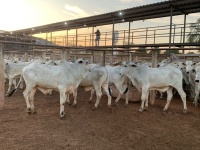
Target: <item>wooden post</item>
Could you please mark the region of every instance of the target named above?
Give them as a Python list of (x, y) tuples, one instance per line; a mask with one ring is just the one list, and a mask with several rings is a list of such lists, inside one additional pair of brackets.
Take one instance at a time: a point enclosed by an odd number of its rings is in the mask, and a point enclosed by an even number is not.
[(135, 62), (138, 62), (138, 56), (135, 56), (134, 59)]
[(129, 62), (132, 62), (132, 53), (129, 53)]
[(55, 60), (55, 53), (53, 51), (51, 55), (51, 60)]
[(147, 27), (146, 32), (145, 44), (147, 44), (147, 39), (148, 33), (148, 29)]
[(105, 51), (103, 51), (103, 62), (102, 66), (105, 66)]
[[(152, 53), (152, 68), (156, 68), (157, 64), (157, 51), (153, 50)], [(151, 90), (153, 91), (150, 91), (150, 102), (153, 106), (155, 102), (155, 90)]]
[(94, 27), (92, 27), (92, 46), (94, 46)]
[(94, 52), (92, 50), (91, 62), (92, 63), (94, 63)]
[(28, 52), (25, 52), (25, 62), (28, 62)]
[(1, 69), (0, 73), (1, 71), (0, 76), (0, 110), (2, 110), (5, 102), (4, 93), (4, 61), (3, 48), (3, 44), (0, 44), (0, 71)]
[(42, 58), (45, 62), (46, 60), (46, 52), (44, 52), (46, 51), (42, 52)]
[(65, 56), (65, 50), (63, 48), (61, 51), (61, 60), (65, 60), (66, 59)]

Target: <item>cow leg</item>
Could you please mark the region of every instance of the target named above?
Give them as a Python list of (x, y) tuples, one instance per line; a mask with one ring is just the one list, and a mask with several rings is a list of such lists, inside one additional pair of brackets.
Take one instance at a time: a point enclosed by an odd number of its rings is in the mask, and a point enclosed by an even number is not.
[(141, 112), (142, 112), (144, 108), (144, 103), (146, 99), (146, 97), (148, 90), (147, 88), (142, 88), (141, 102), (141, 106), (139, 110)]
[(77, 104), (77, 89), (75, 89), (73, 93), (74, 99), (74, 101), (72, 106), (75, 107)]
[(32, 113), (36, 113), (34, 105), (34, 96), (37, 90), (37, 88), (33, 88), (30, 93), (30, 97), (29, 95), (30, 100), (30, 104)]
[(13, 82), (13, 78), (9, 78), (9, 84), (7, 92), (6, 96), (7, 95), (8, 95), (11, 89)]
[(184, 109), (183, 112), (186, 113), (187, 113), (187, 108), (186, 99), (186, 95), (181, 86), (177, 87), (176, 89), (181, 97), (182, 101), (183, 101), (183, 105)]
[(172, 89), (174, 88), (170, 87), (167, 91), (167, 102), (163, 110), (164, 111), (168, 110), (169, 105), (171, 100), (173, 96)]
[(24, 92), (23, 93), (26, 103), (27, 107), (27, 113), (30, 114), (31, 114), (31, 107), (29, 99), (29, 96), (34, 86), (28, 85), (27, 86)]
[(24, 87), (24, 83), (22, 82), (20, 82), (20, 89), (22, 90)]
[(96, 92), (96, 96), (97, 96), (95, 104), (93, 108), (93, 110), (97, 108), (99, 104), (102, 94), (101, 87), (97, 86), (94, 86)]
[(194, 102), (195, 107), (198, 106), (198, 102), (199, 94), (200, 93), (198, 87), (199, 86), (196, 86), (195, 91), (195, 98), (193, 104)]
[(163, 97), (163, 92), (160, 92), (159, 90), (160, 96), (159, 98), (162, 99)]
[(12, 83), (16, 89), (17, 83), (17, 79), (15, 78), (13, 78), (13, 83)]
[(71, 103), (69, 97), (71, 95), (67, 94), (66, 95), (66, 102), (69, 103), (67, 104), (71, 106)]
[(129, 100), (129, 90), (125, 95), (126, 98), (125, 103), (125, 107), (128, 106)]
[(60, 117), (61, 119), (64, 118), (65, 114), (64, 109), (65, 102), (66, 100), (66, 96), (65, 91), (67, 90), (64, 90), (60, 91)]
[(105, 91), (108, 98), (108, 108), (111, 109), (111, 101), (112, 97), (111, 97), (108, 87), (109, 89), (108, 84), (103, 84), (102, 87), (104, 91)]
[(91, 96), (88, 102), (91, 103), (91, 102), (93, 98), (94, 92), (95, 94), (95, 89), (92, 89), (91, 92)]
[(119, 93), (117, 99), (115, 101), (115, 105), (118, 105), (118, 102), (121, 97), (121, 95), (123, 94)]
[(145, 102), (145, 109), (149, 108), (148, 107), (148, 103), (149, 95), (149, 91), (147, 91), (145, 99), (146, 99)]

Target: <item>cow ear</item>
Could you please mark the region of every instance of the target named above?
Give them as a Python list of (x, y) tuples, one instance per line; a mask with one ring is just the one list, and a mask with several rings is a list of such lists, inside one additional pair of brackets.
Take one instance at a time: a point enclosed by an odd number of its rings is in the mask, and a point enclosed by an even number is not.
[(82, 64), (83, 62), (83, 60), (81, 60), (77, 63)]
[(132, 67), (138, 67), (134, 64), (132, 64)]

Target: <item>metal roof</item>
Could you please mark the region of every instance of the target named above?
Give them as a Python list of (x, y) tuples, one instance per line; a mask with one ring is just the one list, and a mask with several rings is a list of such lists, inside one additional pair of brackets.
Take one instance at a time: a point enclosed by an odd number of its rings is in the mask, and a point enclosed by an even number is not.
[[(167, 17), (171, 16), (171, 7), (173, 12), (172, 14), (173, 16), (192, 13), (200, 12), (200, 0), (169, 0), (167, 1), (166, 1), (150, 4), (137, 7), (130, 8), (113, 12), (98, 15), (82, 18), (72, 20), (68, 20), (51, 24), (29, 28), (25, 29), (12, 31), (13, 34), (21, 35), (26, 34), (33, 34), (51, 32), (59, 31), (64, 30), (84, 28), (93, 27), (112, 24), (113, 22), (113, 17), (115, 23), (128, 22), (136, 21), (141, 20), (150, 19), (154, 18)], [(122, 11), (122, 15), (118, 14)], [(124, 19), (124, 21), (121, 20)], [(64, 23), (67, 22), (67, 24)]]

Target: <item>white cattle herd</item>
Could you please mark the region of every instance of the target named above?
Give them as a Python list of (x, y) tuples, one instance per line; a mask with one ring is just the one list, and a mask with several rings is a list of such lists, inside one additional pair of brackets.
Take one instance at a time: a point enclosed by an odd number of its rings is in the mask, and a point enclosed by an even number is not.
[[(50, 61), (34, 60), (27, 62), (18, 61), (16, 62), (4, 59), (4, 76), (9, 82), (9, 84), (6, 96), (10, 96), (16, 91), (19, 86), (23, 88), (25, 82), (25, 89), (23, 93), (27, 107), (27, 114), (35, 113), (34, 100), (34, 96), (37, 90), (37, 89), (46, 94), (51, 94), (52, 90), (58, 91), (60, 94), (60, 116), (62, 119), (65, 115), (64, 108), (65, 102), (71, 105), (69, 98), (69, 94), (73, 94), (74, 100), (72, 107), (77, 105), (77, 90), (79, 86), (83, 87), (87, 91), (91, 91), (91, 96), (89, 100), (90, 103), (95, 92), (97, 97), (93, 109), (97, 108), (103, 92), (108, 96), (108, 107), (111, 108), (111, 98), (112, 92), (109, 87), (109, 85), (114, 85), (119, 92), (119, 94), (115, 102), (116, 105), (122, 94), (126, 94), (125, 105), (128, 105), (128, 88), (133, 85), (141, 94), (141, 106), (139, 111), (143, 111), (148, 105), (149, 91), (154, 90), (161, 92), (161, 93), (167, 91), (167, 102), (163, 110), (165, 112), (168, 108), (173, 95), (173, 87), (179, 94), (183, 103), (183, 112), (187, 113), (186, 94), (183, 88), (183, 81), (186, 85), (190, 85), (190, 96), (196, 107), (198, 103), (200, 88), (200, 63), (196, 63), (191, 61), (187, 61), (183, 62), (177, 61), (170, 62), (166, 60), (159, 62), (157, 68), (151, 68), (151, 63), (127, 62), (117, 66), (110, 65), (102, 66), (95, 64), (89, 64), (87, 60), (83, 59), (77, 59), (74, 63), (62, 60), (58, 61), (48, 60)], [(12, 85), (14, 85), (14, 89), (11, 91)], [(132, 85), (128, 84), (132, 82)]]

